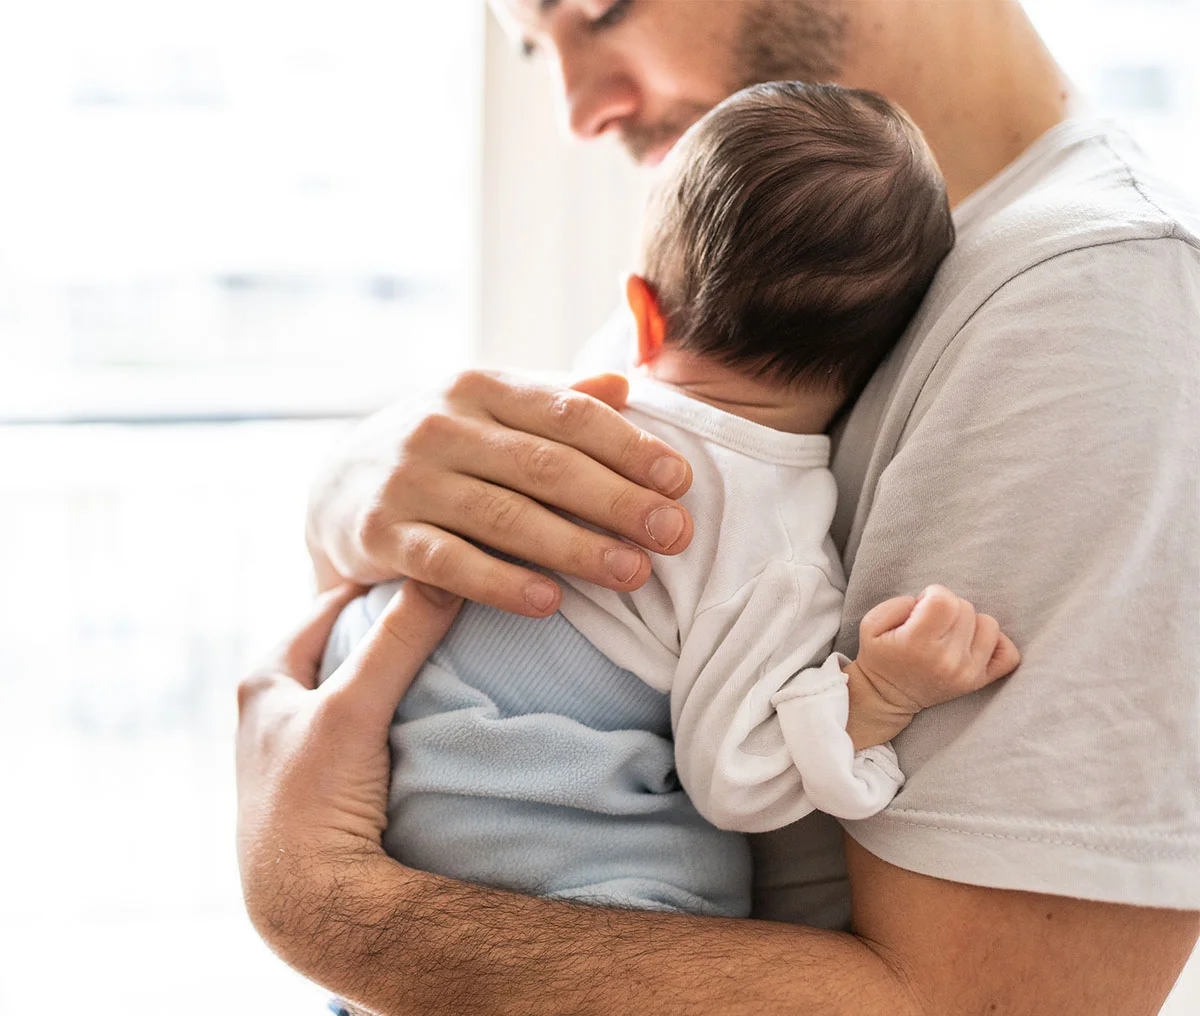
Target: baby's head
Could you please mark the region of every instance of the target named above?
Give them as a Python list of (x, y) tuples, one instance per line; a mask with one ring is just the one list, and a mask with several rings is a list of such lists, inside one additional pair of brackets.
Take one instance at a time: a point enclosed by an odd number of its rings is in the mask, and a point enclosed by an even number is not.
[(663, 166), (647, 211), (639, 275), (629, 279), (629, 297), (639, 328), (639, 361), (652, 364), (664, 349), (688, 354), (788, 390), (838, 391), (843, 399), (858, 392), (906, 328), (955, 238), (943, 177), (922, 135), (906, 115), (872, 92), (776, 81), (743, 90), (714, 108), (681, 139)]

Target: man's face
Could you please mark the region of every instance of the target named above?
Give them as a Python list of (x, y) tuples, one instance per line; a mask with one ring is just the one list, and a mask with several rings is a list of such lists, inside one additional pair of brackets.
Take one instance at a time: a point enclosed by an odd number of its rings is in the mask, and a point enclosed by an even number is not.
[(845, 19), (837, 12), (842, 0), (492, 0), (495, 10), (513, 38), (529, 55), (546, 60), (552, 69), (569, 130), (583, 140), (615, 133), (638, 163), (656, 165), (687, 128), (732, 92), (761, 81), (791, 79), (823, 82), (835, 80), (842, 58)]

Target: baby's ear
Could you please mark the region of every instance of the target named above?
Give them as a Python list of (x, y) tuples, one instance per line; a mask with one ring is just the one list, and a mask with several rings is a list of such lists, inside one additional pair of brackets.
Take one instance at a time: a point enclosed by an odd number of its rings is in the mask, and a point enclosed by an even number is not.
[(635, 320), (637, 331), (637, 353), (636, 366), (643, 366), (656, 359), (662, 348), (665, 335), (665, 324), (655, 292), (649, 283), (641, 276), (633, 274), (628, 277), (626, 285), (626, 293), (629, 306)]

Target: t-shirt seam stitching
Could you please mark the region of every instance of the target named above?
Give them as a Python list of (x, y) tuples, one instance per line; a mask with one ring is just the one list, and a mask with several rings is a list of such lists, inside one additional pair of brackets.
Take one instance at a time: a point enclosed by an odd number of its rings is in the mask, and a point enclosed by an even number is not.
[(1114, 149), (1107, 135), (1100, 135), (1097, 139), (1124, 171), (1128, 184), (1147, 206), (1161, 217), (1165, 225), (1165, 229), (1160, 238), (1178, 238), (1177, 221), (1146, 193), (1137, 177), (1131, 164)]
[(1007, 278), (982, 300), (958, 329), (953, 339), (946, 345), (947, 350), (977, 315), (1005, 288), (1028, 273), (1053, 261), (1070, 255), (1100, 248), (1128, 243), (1171, 241), (1179, 242), (1188, 247), (1195, 246), (1184, 238), (1171, 234), (1154, 236), (1124, 237), (1081, 245), (1049, 255), (1029, 265)]
[[(889, 813), (892, 817), (909, 816), (916, 818), (927, 817), (940, 820), (991, 821), (999, 822), (1004, 820), (996, 819), (989, 820), (977, 814), (962, 812), (944, 812), (925, 809), (898, 806), (890, 809)], [(1103, 826), (1092, 824), (1085, 824), (1039, 820), (1019, 819), (1017, 821), (1063, 831), (1090, 832), (1112, 832)], [(1133, 835), (1166, 839), (1188, 839), (1188, 833), (1143, 831)]]
[[(1146, 858), (1189, 858), (1200, 856), (1200, 841), (1189, 845), (1185, 840), (1184, 849), (1165, 850), (1161, 849), (1139, 849), (1136, 842), (1121, 844), (1108, 844), (1061, 838), (1054, 838), (979, 830), (921, 821), (917, 822), (905, 822), (897, 812), (908, 815), (921, 814), (910, 809), (892, 808), (876, 817), (880, 819), (893, 819), (901, 824), (956, 834), (999, 840), (1059, 846), (1077, 847), (1103, 853)], [(1165, 834), (1145, 833), (1143, 839), (1161, 839), (1168, 836), (1179, 838), (1181, 834)], [(924, 813), (934, 815), (938, 813)]]

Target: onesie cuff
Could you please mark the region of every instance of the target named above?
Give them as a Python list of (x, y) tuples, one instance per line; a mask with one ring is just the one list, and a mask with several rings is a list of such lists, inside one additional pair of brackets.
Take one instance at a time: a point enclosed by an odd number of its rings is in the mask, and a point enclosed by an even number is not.
[(849, 710), (847, 678), (842, 668), (851, 662), (841, 653), (831, 654), (821, 666), (801, 671), (771, 698), (789, 753), (802, 778), (805, 793), (815, 807), (838, 818), (850, 820), (866, 818), (878, 813), (890, 802), (905, 781), (891, 744), (873, 746), (856, 753), (846, 727)]

